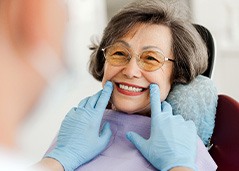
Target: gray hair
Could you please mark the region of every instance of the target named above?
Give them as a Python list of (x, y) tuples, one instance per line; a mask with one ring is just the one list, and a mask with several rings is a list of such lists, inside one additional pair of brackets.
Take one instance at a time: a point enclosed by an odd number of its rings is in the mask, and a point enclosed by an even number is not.
[(98, 45), (93, 43), (93, 45), (89, 48), (93, 51), (90, 58), (89, 70), (95, 79), (102, 81), (104, 73), (104, 67), (105, 59), (103, 53), (101, 49), (107, 46), (113, 44), (117, 40), (127, 34), (135, 25), (139, 23), (150, 24), (161, 24), (166, 26), (170, 28), (172, 35), (172, 51), (175, 58), (173, 73), (173, 83), (188, 83), (194, 79), (197, 75), (201, 74), (206, 70), (207, 66), (207, 58), (208, 60), (207, 50), (204, 42), (199, 34), (191, 22), (185, 14), (187, 15), (186, 8), (179, 8), (182, 7), (176, 1), (172, 2), (160, 0), (142, 0), (142, 1), (130, 3), (122, 9), (114, 16), (112, 17), (104, 31), (102, 39)]

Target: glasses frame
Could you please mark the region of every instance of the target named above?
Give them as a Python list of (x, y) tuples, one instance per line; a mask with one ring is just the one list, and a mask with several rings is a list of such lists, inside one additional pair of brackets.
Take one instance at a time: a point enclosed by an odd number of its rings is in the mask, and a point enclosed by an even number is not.
[[(165, 55), (163, 54), (164, 53), (158, 50), (152, 50), (155, 52), (162, 54), (163, 58), (164, 57), (164, 60), (161, 66), (160, 67), (153, 70), (147, 70), (144, 68), (138, 63), (140, 60), (140, 56), (145, 52), (149, 51), (150, 50), (145, 50), (143, 51), (139, 54), (133, 53), (136, 54), (137, 58), (136, 57), (137, 64), (141, 69), (145, 71), (152, 72), (157, 70), (163, 67), (164, 63), (167, 61), (175, 62), (175, 60), (167, 57), (165, 57)], [(127, 62), (125, 63), (120, 64), (122, 65), (118, 64), (120, 65), (114, 65), (112, 66), (123, 66), (129, 63), (132, 57), (132, 52), (131, 54), (127, 47), (124, 47), (122, 44), (122, 48), (123, 46), (127, 51), (129, 54), (127, 58)], [(108, 45), (110, 46), (106, 46), (106, 47), (101, 49), (101, 50), (103, 53), (105, 60), (108, 61), (107, 59), (106, 50), (111, 47), (116, 45)], [(112, 64), (110, 62), (111, 66)]]

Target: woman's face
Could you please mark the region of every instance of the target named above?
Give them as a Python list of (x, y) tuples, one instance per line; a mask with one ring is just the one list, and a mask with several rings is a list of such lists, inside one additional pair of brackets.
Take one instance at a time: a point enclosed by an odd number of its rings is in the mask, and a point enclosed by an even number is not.
[(144, 70), (139, 67), (136, 61), (137, 55), (135, 54), (140, 54), (146, 50), (154, 50), (161, 51), (168, 58), (174, 59), (172, 51), (172, 38), (170, 29), (166, 26), (162, 25), (150, 24), (137, 24), (132, 28), (128, 34), (118, 40), (122, 45), (127, 48), (130, 53), (132, 58), (126, 65), (122, 66), (114, 66), (110, 64), (106, 61), (104, 68), (104, 74), (102, 82), (103, 86), (107, 80), (113, 81), (114, 89), (111, 97), (111, 101), (115, 109), (121, 111), (128, 113), (137, 113), (147, 115), (150, 113), (150, 95), (149, 86), (151, 83), (155, 83), (159, 85), (161, 101), (165, 100), (169, 92), (171, 87), (173, 66), (173, 62), (169, 61), (165, 61), (164, 65), (159, 69), (155, 71), (149, 72)]

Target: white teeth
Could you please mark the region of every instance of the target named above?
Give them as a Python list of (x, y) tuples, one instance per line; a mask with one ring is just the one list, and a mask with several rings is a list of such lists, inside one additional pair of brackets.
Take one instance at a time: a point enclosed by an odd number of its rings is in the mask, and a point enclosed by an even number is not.
[(121, 89), (133, 92), (140, 92), (144, 89), (135, 87), (125, 85), (119, 84), (119, 86)]

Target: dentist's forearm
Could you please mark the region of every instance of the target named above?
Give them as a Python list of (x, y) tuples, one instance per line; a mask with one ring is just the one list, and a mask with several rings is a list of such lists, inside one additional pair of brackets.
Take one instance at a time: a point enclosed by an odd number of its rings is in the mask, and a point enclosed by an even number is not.
[(171, 169), (169, 170), (171, 171), (195, 171), (193, 169), (185, 167), (175, 167)]
[(60, 162), (52, 158), (44, 158), (33, 167), (36, 167), (44, 171), (64, 171), (64, 169)]

